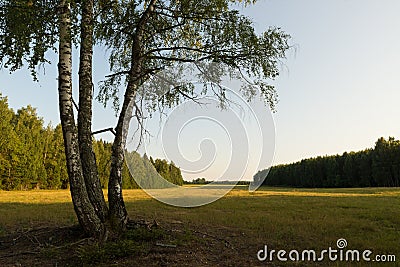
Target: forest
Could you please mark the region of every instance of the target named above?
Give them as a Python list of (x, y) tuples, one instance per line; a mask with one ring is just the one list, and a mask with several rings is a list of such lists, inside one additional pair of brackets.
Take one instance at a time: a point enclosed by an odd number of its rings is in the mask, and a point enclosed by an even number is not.
[[(0, 94), (0, 158), (0, 190), (56, 189), (64, 189), (69, 187), (61, 126), (44, 125), (43, 119), (38, 116), (35, 108), (29, 106), (18, 109), (15, 113), (9, 106), (7, 99)], [(387, 139), (381, 137), (376, 142), (374, 147), (357, 152), (346, 152), (341, 155), (321, 156), (302, 160), (298, 162), (273, 166), (270, 170), (266, 169), (261, 171), (254, 175), (254, 181), (266, 178), (263, 184), (267, 186), (280, 186), (314, 188), (335, 187), (339, 188), (350, 187), (400, 187), (400, 141), (391, 136)], [(146, 162), (150, 161), (158, 173), (168, 181), (174, 184), (180, 185), (184, 183), (180, 169), (173, 163), (165, 160), (142, 157), (137, 152), (130, 152), (129, 157), (136, 168), (134, 174), (143, 177), (150, 175)], [(107, 188), (110, 169), (110, 160), (112, 143), (102, 140), (93, 139), (93, 148), (96, 155), (99, 175), (102, 187)], [(133, 177), (124, 163), (123, 174), (123, 189), (130, 189), (139, 188), (135, 181), (139, 177)]]
[(367, 149), (357, 152), (346, 152), (341, 155), (337, 155), (327, 156), (305, 159), (295, 163), (273, 166), (268, 173), (268, 169), (260, 171), (254, 176), (254, 180), (265, 179), (263, 185), (274, 186), (303, 187), (308, 188), (323, 188), (327, 187), (331, 188), (358, 187), (396, 187), (400, 186), (400, 141), (391, 136), (387, 139), (381, 137), (376, 142), (374, 148)]
[[(56, 189), (63, 189), (68, 188), (69, 184), (66, 163), (61, 125), (54, 127), (50, 125), (45, 126), (42, 118), (38, 117), (36, 109), (30, 106), (24, 107), (19, 109), (15, 112), (9, 107), (7, 98), (0, 94), (0, 190)], [(101, 140), (94, 140), (93, 147), (96, 156), (100, 180), (103, 188), (107, 188), (111, 162), (110, 161), (112, 143)], [(150, 161), (158, 173), (168, 181), (175, 184), (182, 185), (183, 181), (180, 169), (175, 166), (173, 162), (169, 163), (165, 160), (157, 159), (153, 160), (150, 156)], [(135, 175), (146, 175), (145, 161), (147, 156), (141, 157), (137, 152), (131, 152), (129, 155), (135, 166)], [(123, 189), (132, 189), (139, 188), (125, 164), (123, 171)]]

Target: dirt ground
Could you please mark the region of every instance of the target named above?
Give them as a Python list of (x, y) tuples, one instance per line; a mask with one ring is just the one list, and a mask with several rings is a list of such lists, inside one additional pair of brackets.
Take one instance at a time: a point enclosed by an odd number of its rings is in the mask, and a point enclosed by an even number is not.
[(94, 240), (85, 237), (78, 226), (58, 227), (39, 226), (28, 229), (20, 229), (4, 234), (0, 237), (0, 266), (39, 266), (43, 267), (52, 266), (261, 266), (253, 252), (257, 248), (251, 248), (246, 245), (247, 237), (242, 233), (229, 229), (197, 229), (184, 226), (180, 222), (160, 223), (147, 229), (144, 231), (153, 231), (155, 227), (164, 234), (160, 238), (141, 240), (138, 253), (126, 253), (121, 256), (119, 247), (115, 257), (103, 259), (93, 259), (87, 260), (87, 253), (83, 252), (95, 244)]

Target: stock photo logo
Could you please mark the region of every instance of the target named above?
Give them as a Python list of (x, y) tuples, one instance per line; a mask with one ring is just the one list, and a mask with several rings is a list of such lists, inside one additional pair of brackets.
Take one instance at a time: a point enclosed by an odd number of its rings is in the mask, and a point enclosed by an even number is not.
[(257, 252), (257, 259), (260, 261), (267, 261), (271, 262), (276, 260), (282, 262), (292, 261), (293, 262), (297, 261), (308, 262), (319, 262), (328, 260), (333, 262), (337, 261), (344, 262), (396, 262), (396, 256), (393, 254), (374, 254), (372, 250), (368, 249), (364, 249), (364, 250), (347, 248), (348, 244), (347, 240), (343, 238), (339, 238), (336, 242), (336, 247), (331, 247), (318, 251), (311, 249), (299, 250), (293, 249), (289, 251), (282, 249), (278, 250), (274, 249), (269, 249), (267, 245), (262, 249)]
[[(253, 83), (242, 73), (233, 70), (222, 64), (184, 63), (162, 71), (152, 76), (139, 90), (132, 108), (143, 111), (130, 122), (125, 157), (128, 168), (135, 181), (147, 194), (164, 203), (179, 207), (194, 207), (209, 204), (221, 198), (234, 188), (239, 181), (250, 181), (249, 191), (255, 191), (263, 182), (265, 178), (253, 181), (253, 176), (258, 170), (271, 167), (275, 148), (275, 129), (272, 114), (259, 87)], [(201, 186), (178, 186), (166, 180), (154, 169), (148, 155), (166, 159), (180, 168), (185, 180), (193, 180), (206, 177), (211, 182)], [(140, 175), (137, 163), (132, 155), (135, 151), (142, 155), (147, 175)]]

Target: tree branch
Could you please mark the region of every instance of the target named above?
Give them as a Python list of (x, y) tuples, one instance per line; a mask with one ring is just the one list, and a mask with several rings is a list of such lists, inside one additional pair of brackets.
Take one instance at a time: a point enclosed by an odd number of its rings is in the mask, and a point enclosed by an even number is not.
[(105, 78), (112, 78), (116, 76), (129, 74), (129, 71), (121, 71), (116, 73), (110, 74), (105, 76)]
[(197, 59), (192, 59), (173, 57), (155, 56), (149, 56), (146, 58), (151, 59), (155, 59), (168, 61), (181, 62), (188, 63), (193, 62), (197, 62), (202, 61), (213, 58), (214, 56), (215, 55), (211, 55)]
[(112, 128), (108, 128), (100, 130), (93, 132), (92, 131), (92, 135), (93, 135), (109, 131), (114, 134), (114, 136), (116, 135), (115, 130)]
[(79, 112), (79, 108), (77, 104), (72, 97), (72, 102), (77, 111)]

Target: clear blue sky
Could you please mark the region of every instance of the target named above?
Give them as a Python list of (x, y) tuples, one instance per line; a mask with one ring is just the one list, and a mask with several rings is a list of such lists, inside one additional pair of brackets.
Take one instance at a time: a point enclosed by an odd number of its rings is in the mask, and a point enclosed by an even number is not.
[[(398, 13), (400, 9), (400, 1), (396, 0), (371, 1), (367, 0), (332, 0), (328, 1), (308, 0), (267, 0), (241, 11), (253, 18), (257, 30), (261, 32), (269, 26), (279, 26), (292, 36), (291, 43), (293, 47), (281, 68), (281, 75), (274, 81), (279, 95), (279, 103), (274, 117), (276, 128), (276, 147), (274, 164), (287, 163), (314, 156), (341, 153), (345, 151), (355, 151), (373, 146), (379, 136), (400, 138), (400, 51), (400, 19)], [(10, 105), (15, 109), (30, 104), (38, 109), (38, 114), (48, 122), (59, 123), (56, 72), (56, 55), (49, 54), (54, 64), (46, 67), (46, 73), (41, 70), (40, 83), (34, 83), (26, 70), (22, 70), (10, 75), (7, 70), (0, 70), (0, 90), (4, 96), (8, 96)], [(95, 103), (95, 112), (93, 130), (115, 126), (114, 112), (110, 109), (104, 110), (101, 104)], [(104, 50), (96, 49), (94, 65), (95, 69), (94, 77), (98, 82), (108, 71)], [(102, 138), (110, 138), (106, 135)]]

